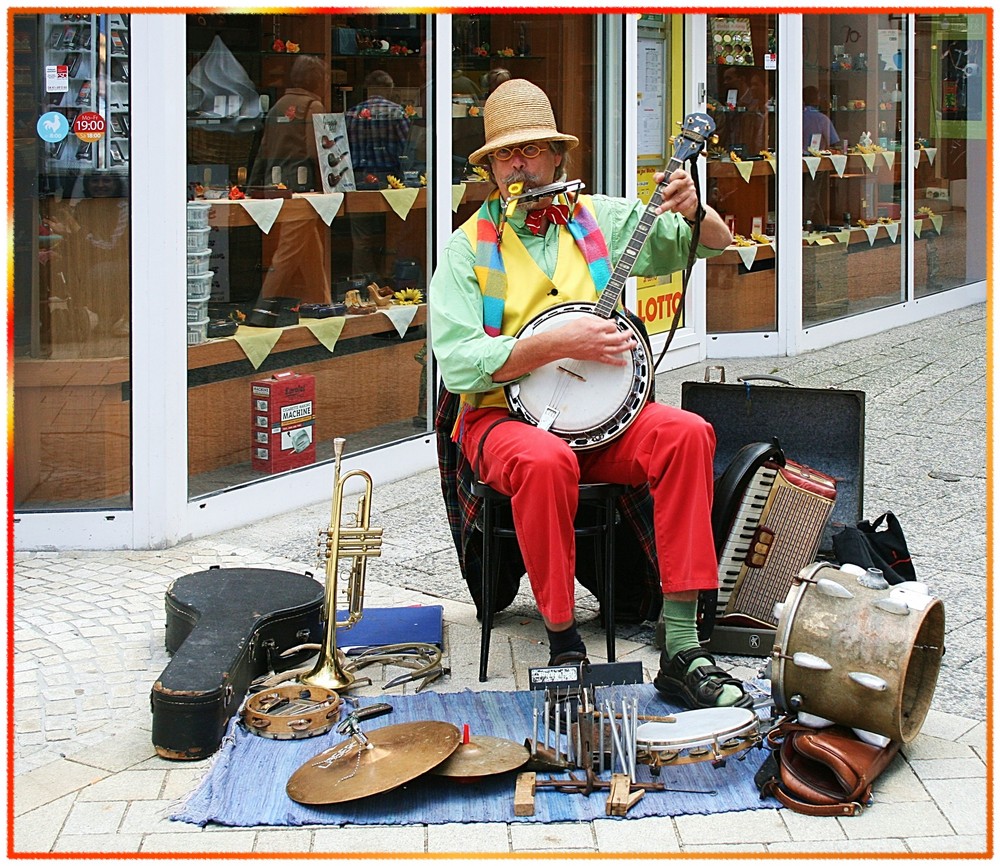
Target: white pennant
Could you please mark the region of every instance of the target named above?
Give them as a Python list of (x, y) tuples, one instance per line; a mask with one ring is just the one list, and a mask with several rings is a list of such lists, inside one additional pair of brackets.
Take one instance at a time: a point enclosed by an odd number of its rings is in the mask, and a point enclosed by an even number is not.
[(870, 246), (874, 244), (878, 231), (878, 224), (873, 226), (867, 226), (863, 229), (867, 235), (869, 240)]
[(899, 223), (893, 223), (885, 224), (884, 226), (892, 242), (895, 243), (898, 237)]
[(933, 215), (930, 219), (938, 235), (942, 234), (943, 220), (943, 215)]
[(883, 151), (882, 154), (885, 160), (887, 165), (890, 170), (894, 167), (895, 152), (891, 151)]
[(821, 161), (821, 157), (804, 156), (803, 161), (809, 169), (810, 175), (814, 180), (816, 172)]
[(863, 153), (862, 157), (869, 171), (874, 172), (874, 165), (877, 154), (871, 153)]
[(919, 237), (923, 229), (923, 220), (918, 218), (914, 220), (914, 233), (916, 237)]
[(755, 260), (757, 253), (757, 245), (752, 246), (741, 246), (736, 248), (742, 260), (745, 267), (749, 270), (752, 266)]
[(928, 157), (929, 163), (933, 166), (937, 150), (937, 148), (925, 148), (924, 150)]
[(846, 168), (848, 157), (844, 154), (833, 154), (829, 157), (835, 169), (838, 177), (843, 177)]

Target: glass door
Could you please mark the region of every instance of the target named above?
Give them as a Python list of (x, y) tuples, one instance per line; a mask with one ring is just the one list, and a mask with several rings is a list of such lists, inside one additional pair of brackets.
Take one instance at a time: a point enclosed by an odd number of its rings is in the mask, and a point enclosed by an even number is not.
[(19, 511), (130, 507), (131, 497), (130, 368), (130, 236), (129, 146), (130, 62), (129, 14), (13, 15), (13, 115), (15, 506)]

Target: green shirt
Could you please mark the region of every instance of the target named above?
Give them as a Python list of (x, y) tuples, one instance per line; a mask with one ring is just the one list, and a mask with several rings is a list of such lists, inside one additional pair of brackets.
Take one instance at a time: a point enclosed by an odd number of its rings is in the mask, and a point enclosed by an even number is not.
[[(484, 331), (482, 293), (474, 271), (475, 253), (465, 232), (459, 229), (450, 238), (429, 284), (429, 319), (432, 347), (447, 389), (453, 393), (476, 393), (490, 390), (502, 384), (493, 380), (492, 374), (506, 362), (517, 339), (509, 335), (491, 336)], [(635, 276), (660, 276), (680, 270), (686, 266), (692, 230), (679, 214), (665, 213), (656, 218), (632, 270)], [(603, 232), (613, 266), (620, 259), (645, 209), (641, 202), (595, 195), (593, 199), (597, 221)], [(524, 226), (525, 212), (515, 210), (504, 232), (514, 230), (539, 267), (551, 278), (555, 270), (560, 231), (551, 226), (542, 235), (535, 235)], [(723, 251), (699, 245), (697, 253), (699, 258), (713, 257)]]

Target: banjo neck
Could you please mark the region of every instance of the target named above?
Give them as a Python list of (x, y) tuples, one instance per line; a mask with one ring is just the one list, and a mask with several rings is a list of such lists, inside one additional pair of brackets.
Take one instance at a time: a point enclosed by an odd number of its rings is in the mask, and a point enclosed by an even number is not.
[(656, 216), (655, 210), (662, 204), (664, 190), (672, 174), (683, 165), (683, 161), (677, 159), (676, 155), (670, 159), (664, 170), (666, 176), (654, 191), (630, 239), (596, 305), (594, 313), (605, 318), (611, 318), (615, 311), (638, 255), (644, 245)]

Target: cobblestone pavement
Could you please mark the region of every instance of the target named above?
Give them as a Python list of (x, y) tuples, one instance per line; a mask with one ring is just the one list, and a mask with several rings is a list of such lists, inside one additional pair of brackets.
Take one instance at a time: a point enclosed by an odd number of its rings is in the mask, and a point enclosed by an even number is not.
[[(173, 578), (214, 565), (314, 571), (314, 533), (330, 519), (326, 502), (241, 529), (194, 540), (164, 551), (52, 552), (19, 551), (14, 553), (13, 814), (11, 853), (185, 855), (330, 853), (438, 854), (503, 853), (675, 854), (880, 855), (992, 854), (986, 791), (990, 778), (986, 714), (987, 650), (986, 541), (986, 306), (977, 305), (879, 335), (791, 358), (725, 360), (729, 376), (774, 373), (799, 386), (852, 388), (866, 391), (865, 517), (893, 509), (906, 531), (919, 576), (946, 605), (946, 653), (930, 713), (920, 733), (876, 784), (877, 805), (857, 818), (809, 818), (784, 810), (595, 821), (590, 824), (484, 824), (278, 828), (201, 828), (168, 820), (171, 809), (195, 788), (212, 761), (174, 762), (157, 757), (151, 744), (150, 687), (170, 659), (164, 648), (164, 592)], [(479, 625), (460, 574), (445, 519), (435, 470), (375, 489), (372, 523), (386, 528), (383, 556), (370, 565), (364, 603), (372, 607), (430, 603), (444, 605), (447, 664), (452, 674), (432, 687), (439, 690), (523, 688), (526, 667), (545, 661), (542, 628), (525, 591), (496, 621), (489, 682), (477, 683)], [(641, 661), (649, 678), (658, 666), (650, 627), (619, 628), (618, 658)], [(681, 381), (702, 380), (702, 364), (658, 376), (658, 400), (679, 403)], [(603, 647), (594, 600), (580, 591), (581, 620), (591, 649)], [(762, 659), (728, 657), (722, 661), (743, 677), (757, 675)]]

